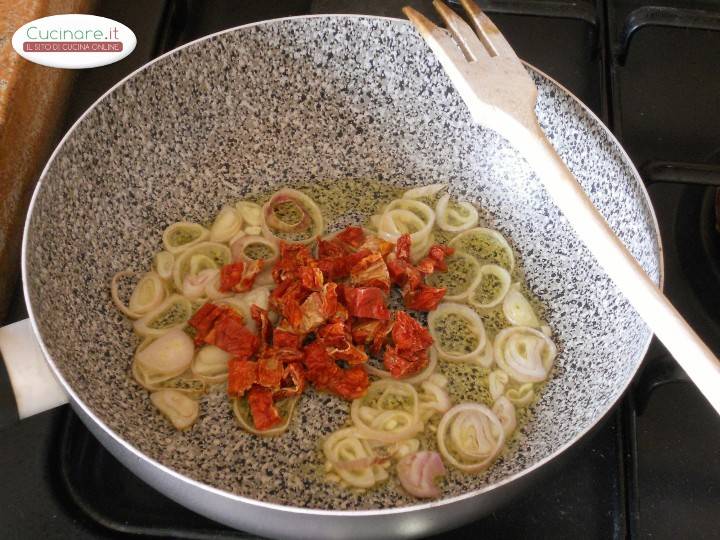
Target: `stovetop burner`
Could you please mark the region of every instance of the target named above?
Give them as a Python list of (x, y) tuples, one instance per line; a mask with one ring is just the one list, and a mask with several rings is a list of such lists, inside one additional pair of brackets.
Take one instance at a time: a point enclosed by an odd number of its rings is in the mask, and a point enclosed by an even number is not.
[[(492, 16), (520, 56), (562, 82), (608, 124), (621, 139), (634, 162), (640, 164), (658, 216), (665, 251), (666, 293), (715, 351), (720, 353), (720, 236), (714, 234), (714, 185), (720, 184), (720, 168), (708, 166), (706, 157), (717, 151), (716, 127), (720, 119), (720, 78), (701, 77), (716, 73), (720, 42), (720, 10), (711, 2), (700, 0), (645, 2), (641, 0), (487, 0), (479, 2)], [(508, 506), (472, 524), (437, 538), (556, 537), (610, 538), (657, 537), (719, 537), (716, 516), (720, 494), (720, 420), (661, 345), (654, 343), (639, 375), (619, 407), (568, 452), (543, 484)], [(46, 413), (5, 430), (0, 438), (0, 465), (4, 489), (0, 491), (0, 529), (4, 538), (88, 538), (172, 537), (177, 538), (256, 538), (226, 528), (180, 507), (131, 474), (99, 444), (68, 407)], [(122, 21), (138, 33), (137, 51), (121, 63), (79, 73), (67, 126), (104, 91), (138, 65), (182, 43), (228, 27), (263, 19), (307, 13), (364, 13), (399, 17), (403, 0), (285, 0), (281, 2), (172, 0), (133, 4), (99, 1), (96, 13)], [(20, 299), (9, 322), (25, 316)], [(426, 13), (432, 11), (427, 0), (413, 2)]]

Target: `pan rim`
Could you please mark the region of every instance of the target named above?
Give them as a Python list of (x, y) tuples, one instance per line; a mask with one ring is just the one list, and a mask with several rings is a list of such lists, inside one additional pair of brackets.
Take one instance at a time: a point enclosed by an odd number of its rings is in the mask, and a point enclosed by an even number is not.
[[(49, 367), (69, 397), (72, 407), (79, 407), (86, 416), (112, 440), (130, 454), (179, 481), (213, 495), (247, 505), (289, 514), (334, 517), (386, 516), (412, 513), (437, 508), (473, 498), (494, 491), (538, 470), (555, 459), (586, 436), (615, 408), (636, 375), (647, 353), (654, 335), (650, 333), (643, 348), (642, 359), (633, 367), (625, 385), (595, 419), (572, 439), (547, 456), (518, 472), (493, 483), (463, 494), (435, 501), (401, 507), (365, 510), (331, 510), (293, 506), (258, 500), (220, 489), (186, 476), (150, 457), (120, 436), (99, 418), (89, 406), (84, 403), (65, 379), (49, 353), (40, 333), (30, 299), (27, 261), (28, 245), (28, 234), (35, 204), (49, 170), (61, 149), (77, 128), (92, 111), (111, 94), (129, 80), (156, 63), (181, 50), (221, 35), (262, 25), (321, 18), (341, 18), (380, 20), (410, 26), (410, 22), (401, 18), (356, 14), (313, 14), (276, 18), (240, 25), (198, 38), (169, 51), (144, 64), (124, 77), (105, 92), (84, 111), (63, 136), (49, 157), (38, 179), (28, 209), (23, 231), (21, 254), (21, 272), (24, 298), (32, 329)], [(525, 66), (557, 86), (578, 105), (601, 128), (632, 173), (632, 177), (639, 188), (652, 218), (659, 259), (659, 289), (663, 289), (665, 272), (662, 240), (656, 214), (649, 195), (637, 169), (625, 150), (612, 132), (594, 112), (563, 85), (539, 69), (524, 61)]]

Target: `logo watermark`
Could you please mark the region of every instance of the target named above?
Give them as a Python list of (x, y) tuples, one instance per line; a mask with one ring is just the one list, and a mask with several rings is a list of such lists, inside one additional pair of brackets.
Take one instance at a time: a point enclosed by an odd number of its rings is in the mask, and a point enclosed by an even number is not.
[(114, 20), (92, 15), (68, 14), (46, 17), (29, 22), (18, 29), (13, 35), (12, 44), (16, 52), (25, 59), (45, 66), (64, 68), (86, 68), (102, 66), (121, 60), (130, 54), (136, 46), (136, 37), (128, 27)]

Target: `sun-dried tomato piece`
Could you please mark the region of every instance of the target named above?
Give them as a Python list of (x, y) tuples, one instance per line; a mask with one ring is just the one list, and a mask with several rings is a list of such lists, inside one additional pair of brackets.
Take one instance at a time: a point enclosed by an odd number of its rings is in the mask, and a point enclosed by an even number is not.
[(337, 291), (336, 292), (337, 284), (333, 282), (325, 284), (320, 292), (315, 292), (310, 295), (301, 306), (302, 316), (300, 324), (293, 326), (293, 329), (301, 333), (308, 333), (327, 321), (335, 312), (338, 304)]
[(388, 293), (390, 286), (390, 278), (387, 266), (381, 253), (372, 253), (356, 263), (350, 270), (350, 284), (358, 286), (377, 287)]
[(225, 265), (221, 268), (220, 275), (220, 285), (219, 290), (222, 292), (245, 292), (251, 289), (254, 283), (256, 276), (263, 270), (264, 262), (261, 258), (247, 263), (241, 261)]
[(336, 321), (331, 323), (326, 324), (318, 329), (316, 333), (318, 338), (327, 346), (342, 347), (349, 341), (350, 337), (346, 324), (342, 321)]
[(402, 234), (398, 239), (396, 243), (395, 252), (398, 259), (405, 262), (410, 263), (411, 238), (409, 234)]
[(223, 315), (219, 318), (214, 327), (205, 338), (205, 343), (214, 345), (231, 354), (236, 357), (247, 359), (253, 356), (257, 351), (259, 347), (259, 338), (246, 327), (241, 316), (228, 308)]
[(453, 248), (439, 244), (435, 244), (430, 249), (427, 256), (418, 263), (417, 268), (419, 271), (425, 274), (430, 274), (436, 271), (447, 271), (447, 265), (444, 261), (445, 257), (453, 254), (455, 250)]
[(259, 430), (267, 430), (280, 423), (282, 419), (274, 405), (273, 394), (272, 390), (256, 385), (249, 390), (247, 399), (255, 428)]
[(337, 234), (335, 238), (352, 247), (357, 249), (362, 245), (365, 240), (365, 234), (362, 228), (353, 226), (349, 226)]
[(430, 287), (424, 284), (420, 284), (416, 289), (406, 291), (403, 296), (404, 304), (408, 309), (419, 311), (430, 311), (435, 310), (447, 292), (445, 288), (436, 288)]
[(392, 243), (384, 240), (376, 236), (367, 236), (363, 244), (358, 248), (361, 250), (367, 250), (374, 253), (380, 253), (384, 257), (388, 255), (396, 246)]
[(363, 396), (366, 392), (369, 385), (369, 380), (368, 375), (364, 368), (360, 366), (355, 366), (344, 370), (340, 370), (340, 374), (330, 381), (328, 389), (332, 392), (348, 400), (356, 399)]
[(410, 376), (424, 369), (428, 362), (428, 356), (425, 350), (413, 353), (407, 352), (403, 354), (399, 353), (396, 347), (388, 346), (385, 350), (383, 358), (383, 363), (387, 371), (389, 371), (393, 378), (402, 378)]
[(328, 347), (328, 353), (332, 359), (336, 361), (339, 360), (345, 361), (349, 365), (356, 365), (365, 363), (368, 359), (368, 355), (362, 350), (354, 346), (349, 342), (347, 342), (340, 347)]
[(304, 348), (305, 356), (303, 361), (306, 368), (306, 373), (307, 379), (314, 383), (317, 389), (321, 390), (328, 389), (331, 380), (338, 377), (341, 369), (329, 356), (323, 343), (319, 341), (315, 341), (308, 345)]
[(305, 386), (305, 370), (299, 362), (294, 362), (285, 366), (280, 390), (274, 393), (273, 396), (275, 400), (283, 399), (289, 397), (303, 394)]
[(314, 260), (307, 246), (303, 244), (290, 244), (280, 241), (279, 246), (279, 257), (272, 271), (272, 277), (277, 284), (289, 279), (293, 279), (297, 277), (297, 269), (308, 266)]
[(387, 320), (390, 318), (390, 313), (386, 305), (386, 300), (385, 295), (382, 290), (376, 287), (357, 287), (343, 286), (343, 292), (346, 306), (350, 315), (357, 317)]
[(283, 348), (300, 349), (304, 336), (304, 335), (295, 333), (276, 327), (273, 332), (273, 346)]
[(319, 239), (318, 237), (317, 244), (318, 259), (332, 259), (341, 257), (350, 253), (349, 247), (346, 244), (335, 238), (327, 240)]
[(410, 289), (414, 289), (422, 283), (422, 274), (408, 262), (400, 259), (396, 254), (390, 254), (386, 260), (388, 270), (392, 283), (405, 287), (409, 287)]
[(242, 359), (231, 359), (228, 363), (228, 370), (227, 391), (228, 395), (235, 397), (242, 397), (246, 391), (252, 387), (252, 385), (258, 382), (258, 364), (253, 361)]
[(268, 349), (262, 354), (258, 360), (258, 384), (265, 387), (273, 389), (279, 389), (283, 376), (284, 370), (284, 366), (273, 349)]
[(420, 323), (403, 311), (397, 311), (396, 318), (392, 330), (392, 338), (398, 351), (400, 354), (413, 353), (424, 351), (433, 344), (433, 340), (427, 329), (423, 327)]
[(206, 336), (211, 332), (216, 322), (225, 312), (228, 307), (222, 306), (218, 306), (208, 302), (201, 307), (188, 321), (189, 325), (195, 328), (196, 332), (194, 341), (196, 345), (202, 345), (205, 341)]
[(254, 304), (250, 308), (251, 316), (256, 323), (258, 336), (260, 339), (260, 346), (261, 350), (270, 344), (272, 331), (272, 327), (268, 317), (268, 311)]
[(307, 292), (298, 281), (287, 281), (278, 286), (271, 294), (270, 301), (272, 306), (280, 315), (286, 319), (291, 328), (296, 328), (301, 325), (303, 317), (303, 313), (301, 305), (308, 296)]
[(309, 290), (318, 291), (322, 288), (324, 281), (322, 270), (318, 268), (304, 267), (298, 268), (298, 276), (303, 287)]
[(369, 345), (371, 354), (378, 354), (382, 348), (392, 327), (392, 322), (372, 319), (356, 321), (352, 328), (352, 334), (353, 342), (357, 345)]

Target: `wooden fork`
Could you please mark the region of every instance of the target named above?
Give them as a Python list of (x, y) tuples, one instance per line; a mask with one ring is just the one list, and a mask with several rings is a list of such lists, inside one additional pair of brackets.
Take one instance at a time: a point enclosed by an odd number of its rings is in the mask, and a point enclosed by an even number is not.
[(580, 185), (545, 136), (535, 114), (537, 89), (523, 65), (497, 28), (472, 0), (459, 0), (475, 30), (440, 0), (434, 0), (433, 4), (447, 26), (447, 30), (440, 28), (414, 9), (406, 6), (403, 11), (430, 47), (468, 107), (474, 119), (485, 128), (494, 130), (507, 139), (532, 167), (555, 203), (598, 262), (716, 410), (720, 414), (720, 362), (687, 323), (647, 275), (587, 196)]

